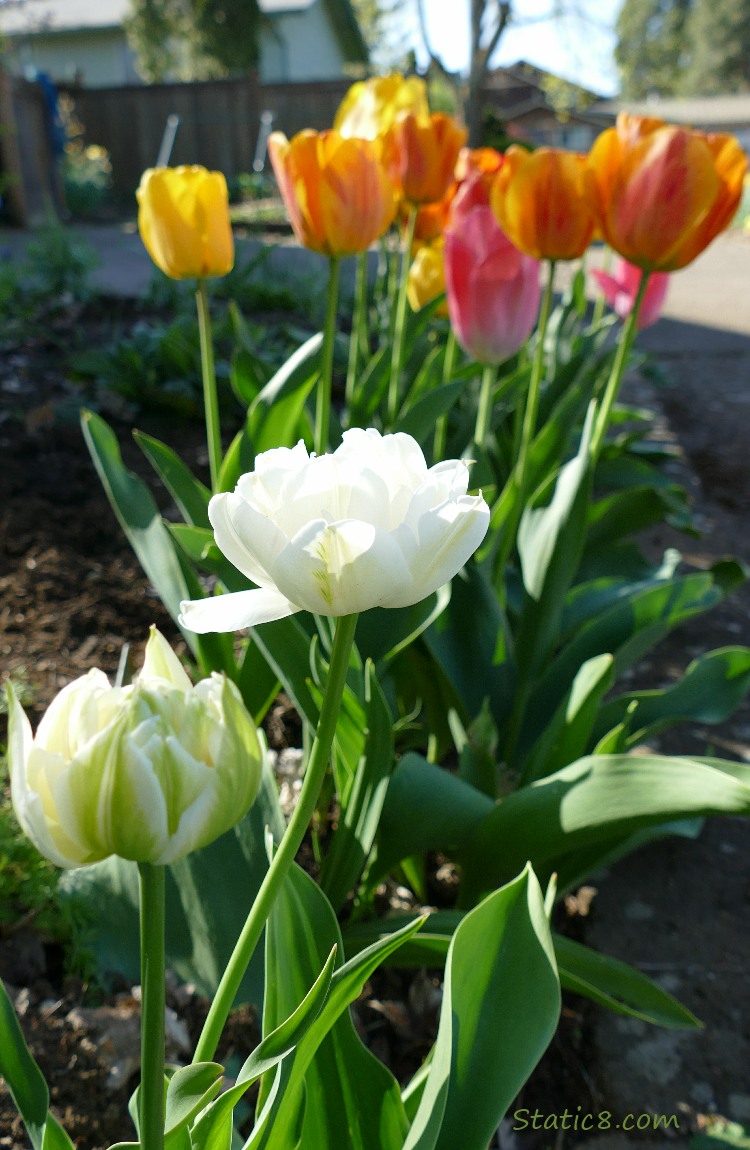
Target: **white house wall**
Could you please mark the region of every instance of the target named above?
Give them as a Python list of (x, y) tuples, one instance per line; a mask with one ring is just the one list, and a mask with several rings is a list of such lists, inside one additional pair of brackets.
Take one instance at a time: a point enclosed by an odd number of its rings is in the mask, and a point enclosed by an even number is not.
[(71, 82), (77, 78), (88, 87), (109, 87), (140, 82), (123, 30), (114, 28), (89, 32), (82, 30), (70, 36), (58, 35), (46, 37), (43, 33), (18, 41), (14, 46), (15, 70), (26, 75), (30, 69), (47, 72), (57, 82)]
[(264, 28), (261, 39), (260, 79), (262, 83), (299, 82), (341, 78), (344, 74), (345, 59), (330, 18), (321, 0), (303, 11), (278, 14), (274, 17), (272, 29)]

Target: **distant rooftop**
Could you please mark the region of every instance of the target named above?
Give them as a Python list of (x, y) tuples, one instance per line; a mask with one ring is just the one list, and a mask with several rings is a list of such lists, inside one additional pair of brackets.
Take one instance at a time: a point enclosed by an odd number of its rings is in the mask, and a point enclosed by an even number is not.
[(593, 111), (615, 115), (618, 111), (659, 118), (669, 122), (702, 128), (740, 126), (750, 124), (750, 92), (739, 94), (684, 98), (658, 98), (637, 102), (623, 102), (615, 101), (597, 102)]

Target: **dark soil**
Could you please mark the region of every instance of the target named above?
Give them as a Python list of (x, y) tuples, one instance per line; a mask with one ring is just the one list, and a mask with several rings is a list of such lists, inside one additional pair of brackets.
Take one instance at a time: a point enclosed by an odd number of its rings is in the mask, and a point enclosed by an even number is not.
[[(22, 678), (31, 690), (27, 707), (34, 725), (56, 691), (95, 665), (113, 676), (125, 645), (132, 645), (134, 664), (139, 662), (149, 626), (155, 622), (173, 643), (180, 638), (143, 574), (113, 516), (87, 454), (75, 416), (80, 394), (61, 369), (61, 351), (40, 339), (3, 356), (0, 366), (0, 450), (3, 462), (3, 499), (0, 511), (0, 663), (3, 677)], [(132, 1073), (113, 1089), (111, 1052), (98, 1047), (95, 1028), (78, 1009), (85, 1000), (85, 987), (63, 978), (59, 952), (30, 928), (0, 936), (0, 972), (14, 987), (23, 1028), (51, 1086), (53, 1107), (81, 1150), (93, 1150), (133, 1136), (125, 1105), (134, 1084)], [(680, 389), (655, 392), (645, 381), (635, 382), (634, 398), (660, 411), (662, 435), (674, 438), (685, 453), (675, 475), (689, 487), (705, 536), (698, 542), (663, 533), (650, 541), (654, 547), (677, 545), (698, 568), (728, 553), (750, 562), (747, 512), (750, 507), (750, 455), (747, 448), (746, 370), (750, 360), (738, 355), (722, 374), (722, 390), (713, 388), (711, 405), (705, 403), (710, 361), (674, 361), (669, 365)], [(570, 1110), (599, 1111), (612, 1101), (605, 1068), (597, 1062), (590, 1004), (569, 999), (558, 1037), (518, 1104), (552, 1113)], [(406, 1074), (423, 1058), (433, 1023), (438, 985), (428, 974), (417, 987), (407, 977), (388, 972), (369, 989), (357, 1012), (357, 1019), (375, 1052)], [(725, 605), (668, 640), (642, 673), (661, 685), (682, 671), (697, 653), (730, 643), (750, 644), (750, 597), (745, 589)], [(718, 732), (686, 727), (663, 741), (669, 752), (704, 753), (708, 742), (725, 757), (748, 757), (750, 710), (746, 705)], [(205, 449), (200, 425), (174, 425), (145, 413), (137, 425), (175, 445), (192, 467), (206, 478)], [(19, 1150), (29, 1144), (5, 1092), (0, 1087), (0, 1149)], [(247, 1013), (234, 1022), (223, 1055), (243, 1057), (257, 1041), (257, 1026)], [(206, 1006), (193, 996), (175, 991), (171, 1003), (194, 1039)], [(129, 464), (149, 473), (124, 421), (112, 421)], [(73, 321), (97, 334), (108, 302), (101, 301)], [(134, 1019), (138, 1008), (126, 986), (120, 996), (102, 1004)], [(738, 986), (732, 1006), (747, 1030), (750, 991)], [(722, 878), (711, 871), (697, 878), (709, 893)], [(586, 923), (577, 918), (572, 926), (578, 936)], [(711, 941), (721, 954), (721, 935)]]

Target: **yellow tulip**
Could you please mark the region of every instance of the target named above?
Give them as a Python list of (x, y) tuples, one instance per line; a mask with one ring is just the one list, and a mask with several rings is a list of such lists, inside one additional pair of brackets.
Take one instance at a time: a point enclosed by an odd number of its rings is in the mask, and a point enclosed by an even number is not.
[(416, 76), (404, 77), (398, 73), (355, 83), (349, 89), (336, 114), (333, 127), (344, 137), (356, 137), (374, 140), (383, 136), (391, 126), (396, 116), (402, 112), (410, 112), (421, 118), (429, 117), (426, 86), (425, 81)]
[(158, 168), (145, 170), (136, 194), (139, 206), (138, 225), (142, 240), (153, 261), (165, 274), (174, 279), (215, 277), (226, 275), (234, 265), (234, 247), (228, 209), (228, 192), (224, 175), (198, 166), (182, 166), (174, 168)]

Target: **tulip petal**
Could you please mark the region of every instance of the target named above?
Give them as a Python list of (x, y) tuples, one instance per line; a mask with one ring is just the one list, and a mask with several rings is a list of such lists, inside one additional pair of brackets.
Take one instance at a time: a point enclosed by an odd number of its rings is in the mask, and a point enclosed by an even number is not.
[(394, 533), (379, 530), (370, 523), (354, 520), (347, 520), (334, 523), (319, 520), (307, 525), (281, 554), (273, 570), (274, 579), (283, 593), (301, 603), (306, 609), (322, 615), (337, 616), (357, 613), (375, 606), (390, 606), (394, 596), (399, 596), (411, 579), (407, 565)]
[(261, 586), (266, 586), (270, 581), (268, 572), (270, 564), (286, 544), (287, 539), (272, 518), (260, 512), (248, 501), (236, 493), (215, 495), (210, 501), (208, 511), (218, 548), (234, 566), (251, 580)]
[(460, 497), (456, 502), (446, 502), (442, 507), (424, 514), (418, 523), (416, 543), (410, 548), (411, 586), (407, 595), (390, 606), (407, 606), (420, 601), (450, 580), (465, 564), (483, 540), (489, 527), (489, 509), (481, 495)]
[(261, 588), (198, 600), (182, 602), (178, 622), (189, 631), (201, 634), (216, 632), (229, 632), (284, 618), (303, 609), (291, 603), (284, 595), (274, 589)]

